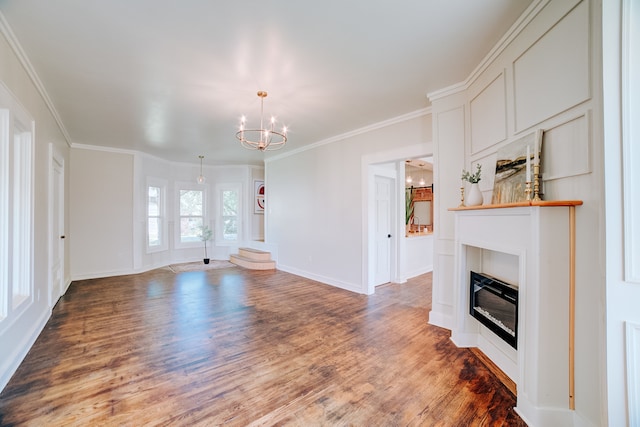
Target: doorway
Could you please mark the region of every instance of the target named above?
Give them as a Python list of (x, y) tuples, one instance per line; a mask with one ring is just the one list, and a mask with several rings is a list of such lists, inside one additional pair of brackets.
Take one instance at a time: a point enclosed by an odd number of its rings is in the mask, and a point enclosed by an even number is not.
[[(363, 186), (367, 189), (363, 204), (363, 257), (365, 261), (363, 267), (364, 289), (366, 294), (373, 295), (376, 286), (390, 281), (396, 283), (404, 283), (408, 278), (433, 271), (433, 238), (432, 229), (422, 228), (422, 234), (412, 239), (406, 239), (405, 166), (407, 158), (419, 158), (432, 156), (430, 154), (420, 155), (424, 150), (424, 146), (418, 146), (410, 150), (400, 150), (394, 155), (386, 154), (365, 157), (362, 162), (367, 166), (363, 173)], [(391, 231), (384, 234), (381, 228), (386, 220), (386, 210), (382, 209), (385, 198), (381, 183), (384, 178), (388, 179), (390, 184), (388, 221), (392, 224), (387, 228)], [(431, 218), (423, 215), (425, 222), (432, 224)], [(389, 260), (389, 277), (386, 270), (386, 259)]]
[(64, 158), (56, 154), (51, 143), (50, 145), (50, 211), (50, 251), (49, 264), (50, 268), (49, 287), (49, 306), (53, 307), (61, 296), (66, 292), (65, 279), (65, 254), (64, 199)]
[(367, 294), (373, 294), (376, 286), (394, 281), (397, 274), (398, 223), (397, 204), (397, 173), (394, 167), (377, 166), (370, 165), (368, 176), (368, 199), (366, 216), (367, 220), (368, 251)]
[(393, 179), (385, 176), (376, 175), (374, 178), (375, 200), (374, 223), (375, 230), (374, 235), (375, 242), (374, 275), (374, 286), (391, 282), (391, 252), (393, 232), (392, 211), (392, 201)]

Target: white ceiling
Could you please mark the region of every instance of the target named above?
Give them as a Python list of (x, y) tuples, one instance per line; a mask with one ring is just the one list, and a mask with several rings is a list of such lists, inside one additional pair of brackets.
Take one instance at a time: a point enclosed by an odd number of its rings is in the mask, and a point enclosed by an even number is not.
[(320, 2), (280, 0), (240, 0), (232, 1), (198, 0), (0, 0), (0, 10), (43, 84), (73, 144), (86, 144), (137, 150), (173, 160), (197, 163), (199, 153), (204, 155), (206, 164), (261, 164), (266, 153), (244, 150), (234, 136), (241, 116), (246, 114), (249, 124), (260, 122), (258, 90), (266, 90), (265, 114), (273, 114), (289, 128), (289, 143), (277, 154), (428, 107), (427, 93), (465, 80), (532, 0), (327, 0)]

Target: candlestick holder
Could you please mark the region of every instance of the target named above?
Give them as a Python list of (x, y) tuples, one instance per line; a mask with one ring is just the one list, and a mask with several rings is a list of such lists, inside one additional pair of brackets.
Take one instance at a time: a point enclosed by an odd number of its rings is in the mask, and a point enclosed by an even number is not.
[(532, 185), (531, 181), (526, 181), (525, 186), (525, 190), (526, 200), (529, 201), (532, 199)]
[(534, 164), (533, 167), (534, 180), (533, 183), (533, 201), (538, 201), (542, 200), (540, 196), (540, 168), (539, 164)]
[(461, 198), (461, 202), (459, 206), (460, 207), (465, 207), (464, 200), (465, 199), (464, 195), (465, 191), (464, 190), (464, 186), (461, 186), (460, 188)]

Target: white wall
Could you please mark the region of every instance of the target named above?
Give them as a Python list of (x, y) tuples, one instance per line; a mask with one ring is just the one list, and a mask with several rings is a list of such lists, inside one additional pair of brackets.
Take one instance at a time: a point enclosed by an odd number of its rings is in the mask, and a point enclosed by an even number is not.
[[(33, 170), (34, 195), (33, 199), (34, 219), (33, 226), (34, 256), (33, 284), (31, 298), (26, 309), (17, 318), (11, 319), (11, 324), (0, 332), (0, 391), (5, 386), (44, 326), (52, 311), (48, 301), (49, 289), (49, 240), (53, 237), (49, 228), (49, 174), (50, 166), (49, 143), (68, 165), (69, 149), (64, 134), (59, 127), (38, 88), (26, 70), (31, 71), (28, 63), (21, 62), (23, 58), (17, 56), (10, 45), (16, 41), (0, 19), (0, 81), (12, 95), (13, 99), (20, 104), (33, 119), (35, 123), (35, 135), (33, 157), (34, 161)], [(68, 266), (68, 243), (65, 247), (66, 261), (64, 281), (69, 283)], [(65, 212), (69, 211), (68, 202), (64, 200)], [(65, 172), (68, 178), (68, 168)], [(7, 105), (0, 105), (4, 109)]]
[[(332, 142), (317, 144), (309, 149), (291, 154), (271, 158), (265, 161), (267, 186), (267, 243), (277, 246), (279, 255), (278, 268), (340, 287), (367, 294), (367, 274), (368, 262), (366, 254), (366, 215), (363, 211), (367, 189), (367, 164), (384, 163), (410, 157), (431, 154), (431, 115), (424, 114), (385, 126), (360, 132)], [(403, 150), (409, 147), (418, 147), (416, 151)], [(399, 192), (404, 186), (404, 182), (399, 182)], [(400, 216), (402, 224), (404, 229), (404, 218)]]
[(405, 238), (405, 249), (403, 258), (404, 266), (404, 279), (408, 279), (429, 272), (433, 271), (433, 235), (426, 235), (428, 236), (410, 237)]
[(602, 425), (605, 411), (602, 375), (604, 369), (603, 278), (603, 176), (600, 84), (600, 11), (597, 2), (588, 0), (555, 2), (543, 0), (534, 3), (515, 28), (464, 83), (430, 95), (433, 103), (434, 127), (436, 204), (436, 259), (434, 268), (433, 303), (430, 322), (450, 328), (451, 319), (453, 271), (451, 244), (454, 235), (453, 214), (446, 209), (459, 205), (460, 172), (476, 163), (484, 164), (481, 185), (486, 201), (490, 201), (497, 149), (537, 129), (544, 129), (543, 161), (544, 200), (581, 199), (585, 204), (577, 209), (577, 230), (576, 365), (575, 425)]
[(133, 269), (133, 192), (134, 188), (133, 181), (134, 161), (133, 154), (99, 150), (90, 150), (73, 148), (71, 152), (70, 195), (70, 227), (68, 233), (71, 261), (71, 276), (74, 280), (92, 277), (103, 277), (131, 273)]
[[(138, 152), (106, 149), (74, 144), (71, 157), (71, 185), (70, 190), (71, 206), (69, 239), (71, 243), (71, 276), (74, 280), (135, 273), (176, 263), (197, 261), (203, 258), (203, 246), (199, 244), (189, 248), (176, 248), (177, 183), (195, 183), (200, 171), (199, 163), (190, 164), (171, 162)], [(206, 181), (204, 185), (207, 222), (214, 230), (217, 222), (218, 196), (216, 192), (216, 184), (240, 183), (242, 190), (242, 202), (244, 206), (240, 227), (242, 238), (237, 244), (222, 244), (215, 236), (208, 244), (208, 254), (211, 259), (225, 260), (241, 246), (250, 244), (251, 238), (260, 225), (253, 212), (253, 178), (263, 176), (263, 168), (252, 166), (204, 166), (203, 171)], [(148, 253), (146, 247), (146, 192), (149, 178), (167, 182), (166, 192), (167, 246), (166, 250)]]

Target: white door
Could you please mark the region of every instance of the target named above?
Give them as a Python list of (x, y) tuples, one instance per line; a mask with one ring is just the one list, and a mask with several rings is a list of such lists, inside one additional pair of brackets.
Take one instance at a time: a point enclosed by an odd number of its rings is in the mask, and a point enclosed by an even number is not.
[(375, 176), (375, 210), (374, 215), (375, 233), (374, 286), (390, 282), (391, 280), (391, 253), (392, 233), (391, 210), (391, 200), (392, 180), (388, 178), (380, 176)]
[(51, 226), (51, 271), (50, 294), (49, 305), (54, 306), (65, 291), (64, 270), (64, 245), (65, 241), (64, 222), (64, 161), (52, 155), (52, 172), (51, 174), (52, 186)]

